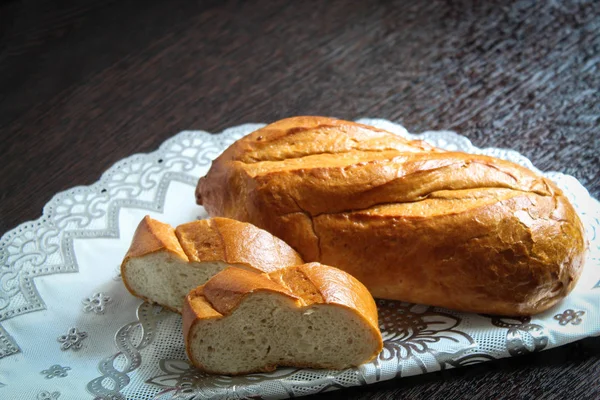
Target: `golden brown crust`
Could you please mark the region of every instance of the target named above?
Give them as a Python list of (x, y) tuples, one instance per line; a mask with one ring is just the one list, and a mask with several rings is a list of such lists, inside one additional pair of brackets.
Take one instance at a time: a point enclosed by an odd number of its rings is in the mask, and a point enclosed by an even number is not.
[[(243, 221), (249, 221), (248, 214), (244, 208), (236, 204), (254, 189), (254, 184), (246, 179), (231, 168), (231, 164), (245, 165), (265, 161), (276, 161), (300, 158), (313, 155), (341, 154), (356, 151), (363, 151), (431, 152), (435, 151), (432, 147), (420, 141), (409, 141), (387, 132), (364, 125), (324, 117), (295, 117), (276, 122), (252, 133), (236, 142), (214, 161), (208, 176), (200, 179), (196, 192), (197, 204), (204, 204), (210, 215), (227, 217)], [(228, 188), (214, 186), (216, 182)]]
[(269, 233), (250, 224), (225, 218), (213, 218), (208, 220), (199, 220), (181, 225), (176, 228), (176, 234), (185, 252), (191, 261), (219, 260), (229, 264), (244, 265), (248, 267), (258, 269), (262, 272), (270, 272), (289, 265), (295, 265), (304, 263), (297, 252), (279, 238), (275, 237)]
[[(227, 317), (240, 305), (247, 296), (260, 291), (272, 292), (288, 297), (296, 302), (297, 307), (301, 308), (316, 304), (325, 304), (349, 309), (358, 316), (370, 327), (373, 337), (379, 341), (378, 346), (371, 356), (374, 357), (381, 351), (383, 344), (378, 325), (378, 316), (375, 301), (365, 286), (347, 273), (336, 268), (318, 263), (311, 263), (293, 266), (265, 274), (257, 273), (234, 267), (230, 267), (217, 274), (204, 285), (190, 292), (186, 299), (183, 309), (183, 332), (188, 356), (194, 365), (202, 370), (206, 368), (194, 358), (191, 349), (191, 334), (195, 324), (200, 321)], [(288, 364), (291, 366), (323, 368), (319, 365)], [(261, 371), (272, 371), (276, 365), (266, 365)], [(225, 371), (208, 371), (214, 373), (229, 373)]]
[(248, 294), (260, 291), (268, 291), (281, 294), (296, 299), (296, 297), (290, 290), (268, 278), (268, 275), (252, 272), (243, 269), (230, 267), (217, 274), (206, 283), (202, 288), (203, 295), (210, 304), (214, 310), (223, 315), (229, 315), (243, 300)]
[(367, 319), (374, 330), (378, 330), (378, 316), (376, 304), (372, 296), (365, 286), (350, 274), (336, 268), (328, 267), (324, 268), (323, 264), (315, 263), (307, 263), (297, 267), (313, 284), (318, 290), (323, 299), (322, 304), (336, 304), (356, 311), (366, 319)]
[[(411, 216), (383, 215), (383, 209), (378, 212), (360, 211), (343, 215), (325, 215), (315, 220), (316, 231), (324, 233), (319, 236), (323, 247), (346, 248), (344, 255), (330, 251), (324, 258), (327, 263), (346, 266), (346, 271), (371, 284), (373, 296), (385, 298), (395, 297), (399, 286), (403, 289), (401, 294), (413, 302), (437, 305), (466, 311), (510, 315), (529, 314), (545, 310), (568, 293), (577, 279), (583, 255), (578, 249), (569, 247), (573, 238), (579, 234), (579, 227), (568, 222), (569, 217), (556, 210), (553, 197), (536, 198), (530, 194), (520, 196), (485, 205), (478, 209), (428, 218)], [(387, 269), (385, 274), (378, 273), (378, 266), (390, 264), (392, 259), (396, 267)], [(538, 214), (535, 219), (531, 217), (529, 208), (534, 200)], [(368, 247), (376, 241), (380, 252), (370, 252)], [(562, 209), (563, 197), (556, 200)], [(558, 257), (563, 260), (560, 264), (553, 261)], [(356, 260), (353, 264), (346, 262), (348, 258)], [(471, 213), (471, 220), (467, 219), (466, 213)]]
[(199, 180), (196, 199), (214, 216), (225, 216), (250, 222), (280, 237), (297, 250), (306, 261), (319, 261), (346, 270), (363, 282), (375, 296), (493, 314), (533, 314), (547, 309), (569, 293), (581, 273), (585, 244), (582, 224), (570, 203), (554, 183), (519, 165), (487, 156), (439, 151), (379, 130), (344, 121), (318, 117), (300, 117), (277, 122), (240, 139), (215, 160), (207, 176)]
[[(305, 272), (301, 265), (294, 268), (287, 268), (276, 271), (269, 274), (269, 279), (270, 279), (288, 289), (292, 293), (296, 294), (302, 301), (304, 305), (319, 304), (326, 303), (325, 299), (321, 293), (320, 289), (313, 282)], [(320, 268), (320, 264), (314, 263)]]
[(213, 228), (212, 220), (197, 220), (180, 225), (175, 228), (175, 233), (183, 249), (190, 261), (200, 262), (203, 260), (220, 260), (225, 261), (227, 258), (227, 253), (224, 248), (224, 243), (223, 239), (217, 230)]
[(141, 256), (158, 251), (165, 250), (170, 252), (186, 260), (188, 259), (183, 250), (175, 234), (174, 228), (169, 225), (153, 219), (146, 215), (138, 226), (135, 232), (129, 249), (125, 257), (125, 259)]
[[(124, 258), (120, 268), (123, 282), (128, 291), (133, 295), (153, 304), (152, 300), (136, 292), (129, 283), (126, 272), (127, 263), (131, 258), (140, 257), (150, 254), (160, 252), (168, 252), (181, 259), (188, 262), (188, 258), (181, 247), (175, 233), (174, 229), (169, 225), (153, 219), (146, 215), (139, 224), (133, 236), (130, 247)], [(179, 311), (165, 305), (163, 305), (172, 311), (177, 312)]]
[(351, 275), (341, 270), (318, 263), (308, 263), (291, 268), (286, 268), (268, 274), (271, 279), (286, 287), (293, 293), (303, 300), (304, 305), (319, 304), (336, 304), (356, 311), (364, 317), (374, 329), (378, 330), (378, 317), (376, 305), (370, 293), (364, 285)]
[[(125, 285), (131, 294), (152, 303), (152, 300), (134, 291), (127, 280), (126, 270), (128, 261), (133, 258), (141, 258), (147, 255), (162, 251), (171, 253), (185, 262), (220, 262), (241, 266), (254, 271), (267, 273), (291, 265), (304, 263), (298, 254), (284, 242), (269, 233), (250, 224), (223, 218), (193, 221), (179, 226), (175, 229), (169, 225), (158, 221), (146, 216), (139, 224), (133, 237), (130, 248), (121, 265), (121, 274)], [(173, 308), (163, 305), (176, 312)]]
[(186, 353), (194, 365), (200, 365), (194, 357), (190, 347), (191, 339), (189, 336), (197, 322), (201, 320), (222, 318), (221, 314), (217, 312), (205, 298), (203, 295), (202, 285), (192, 291), (187, 295), (183, 305), (182, 313), (183, 333), (184, 341), (186, 348)]

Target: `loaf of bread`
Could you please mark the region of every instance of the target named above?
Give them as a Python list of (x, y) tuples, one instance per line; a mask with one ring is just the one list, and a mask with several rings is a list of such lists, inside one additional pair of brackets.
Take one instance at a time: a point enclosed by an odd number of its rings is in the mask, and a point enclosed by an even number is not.
[(227, 374), (239, 374), (262, 371), (270, 371), (279, 366), (290, 366), (316, 368), (342, 369), (362, 364), (374, 358), (382, 349), (382, 338), (379, 331), (376, 305), (368, 290), (357, 280), (341, 270), (328, 266), (312, 263), (285, 268), (268, 274), (260, 274), (232, 267), (217, 274), (204, 285), (190, 292), (186, 299), (183, 311), (183, 330), (188, 356), (195, 366), (210, 373)]
[(196, 190), (197, 202), (205, 207), (211, 216), (222, 216), (249, 222), (281, 238), (298, 251), (305, 261), (317, 261), (343, 269), (363, 282), (375, 297), (408, 301), (480, 313), (518, 315), (536, 314), (552, 306), (571, 291), (582, 270), (585, 248), (583, 227), (571, 204), (553, 182), (519, 165), (492, 157), (437, 149), (418, 141), (410, 141), (376, 128), (340, 120), (317, 117), (296, 117), (273, 123), (237, 141), (214, 161), (207, 175), (200, 179)]
[(204, 283), (215, 274), (231, 265), (257, 272), (271, 272), (283, 267), (300, 264), (303, 262), (299, 255), (285, 243), (269, 233), (250, 224), (223, 218), (195, 221), (181, 225), (174, 229), (170, 225), (157, 221), (146, 216), (140, 223), (136, 230), (130, 247), (121, 265), (121, 273), (124, 284), (132, 294), (152, 303), (156, 303), (177, 312), (181, 312), (184, 299), (189, 291)]

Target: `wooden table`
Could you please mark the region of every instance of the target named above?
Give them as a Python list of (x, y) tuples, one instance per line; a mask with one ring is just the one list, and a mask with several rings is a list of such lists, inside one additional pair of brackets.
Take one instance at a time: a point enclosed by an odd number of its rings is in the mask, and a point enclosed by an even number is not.
[[(470, 138), (478, 147), (510, 147), (528, 156), (541, 170), (557, 170), (576, 176), (597, 199), (600, 189), (600, 1), (383, 1), (375, 2), (191, 1), (147, 2), (96, 0), (80, 1), (4, 1), (0, 6), (0, 215), (0, 233), (39, 216), (43, 205), (56, 193), (76, 185), (92, 184), (111, 164), (132, 153), (151, 151), (171, 135), (186, 129), (201, 129), (213, 132), (244, 122), (270, 122), (290, 115), (316, 114), (343, 118), (380, 117), (403, 123), (412, 133), (432, 129), (452, 129)], [(594, 338), (542, 353), (339, 392), (326, 396), (357, 399), (370, 398), (587, 399), (600, 398), (600, 338)]]

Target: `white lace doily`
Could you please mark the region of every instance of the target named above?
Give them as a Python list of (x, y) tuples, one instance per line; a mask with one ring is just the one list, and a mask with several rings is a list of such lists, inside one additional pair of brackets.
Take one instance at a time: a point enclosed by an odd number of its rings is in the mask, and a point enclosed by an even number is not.
[[(584, 221), (590, 246), (583, 275), (572, 294), (552, 309), (533, 317), (505, 318), (455, 312), (434, 307), (379, 300), (380, 322), (386, 346), (376, 360), (359, 368), (342, 371), (328, 371), (282, 368), (272, 373), (232, 377), (206, 375), (190, 367), (185, 356), (179, 315), (143, 303), (129, 294), (122, 284), (118, 267), (128, 247), (135, 228), (145, 214), (174, 225), (208, 215), (195, 203), (194, 190), (198, 178), (206, 173), (212, 160), (235, 140), (264, 125), (247, 124), (229, 129), (218, 135), (197, 131), (185, 131), (166, 141), (157, 152), (132, 156), (115, 164), (94, 185), (74, 188), (56, 195), (45, 207), (42, 218), (21, 225), (4, 235), (0, 242), (0, 398), (57, 399), (181, 399), (262, 397), (267, 398), (292, 397), (434, 371), (544, 350), (600, 333), (600, 204), (590, 196), (575, 178), (554, 172), (544, 173), (566, 192)], [(368, 119), (361, 122), (383, 128), (403, 136), (424, 139), (439, 147), (502, 157), (536, 170), (528, 159), (513, 151), (501, 149), (477, 149), (464, 137), (452, 132), (427, 132), (413, 137), (400, 125), (378, 119)]]

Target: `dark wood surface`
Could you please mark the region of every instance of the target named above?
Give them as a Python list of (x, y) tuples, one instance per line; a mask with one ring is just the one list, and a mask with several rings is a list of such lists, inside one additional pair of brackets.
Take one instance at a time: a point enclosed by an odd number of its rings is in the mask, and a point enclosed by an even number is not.
[[(597, 199), (600, 183), (600, 1), (374, 1), (370, 2), (204, 1), (19, 1), (0, 2), (0, 233), (40, 216), (43, 205), (56, 193), (76, 185), (91, 184), (116, 161), (133, 153), (153, 151), (167, 138), (184, 129), (201, 129), (213, 132), (245, 122), (267, 122), (291, 115), (314, 114), (345, 118), (380, 117), (403, 123), (412, 133), (432, 129), (452, 129), (468, 137), (479, 147), (510, 147), (528, 156), (541, 170), (556, 170), (575, 175)], [(594, 338), (538, 354), (342, 391), (327, 397), (359, 398), (600, 399), (600, 339)]]

